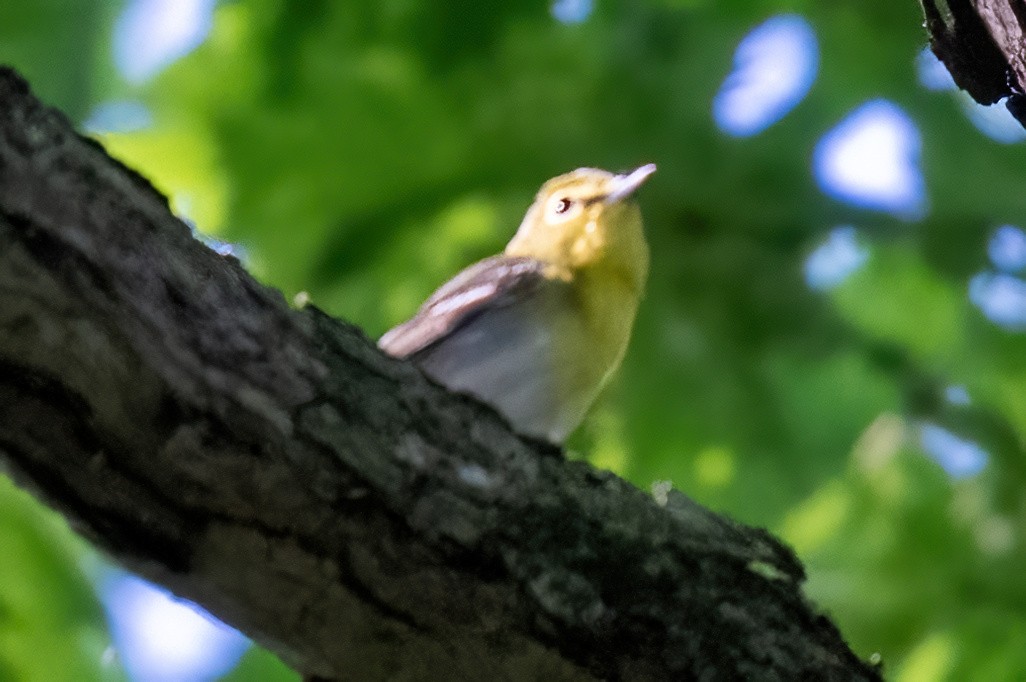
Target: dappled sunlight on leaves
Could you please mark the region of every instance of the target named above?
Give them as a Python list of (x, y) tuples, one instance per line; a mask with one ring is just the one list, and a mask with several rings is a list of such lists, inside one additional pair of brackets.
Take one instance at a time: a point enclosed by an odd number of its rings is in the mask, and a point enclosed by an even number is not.
[(843, 226), (832, 229), (824, 241), (809, 255), (804, 264), (805, 280), (812, 289), (830, 289), (839, 284), (866, 262), (869, 256), (869, 250), (858, 242), (855, 228), (851, 226)]
[(757, 134), (781, 118), (806, 95), (814, 82), (818, 66), (818, 48), (814, 31), (805, 19), (796, 15), (783, 15), (772, 18), (755, 28), (740, 43), (734, 56), (735, 70), (728, 76), (713, 102), (714, 116), (720, 128), (730, 134), (743, 137)]
[(815, 174), (820, 184), (828, 194), (862, 207), (887, 211), (908, 219), (920, 218), (926, 207), (925, 186), (918, 164), (920, 137), (917, 127), (907, 115), (891, 102), (876, 100), (860, 106), (823, 137), (817, 147), (814, 163)]

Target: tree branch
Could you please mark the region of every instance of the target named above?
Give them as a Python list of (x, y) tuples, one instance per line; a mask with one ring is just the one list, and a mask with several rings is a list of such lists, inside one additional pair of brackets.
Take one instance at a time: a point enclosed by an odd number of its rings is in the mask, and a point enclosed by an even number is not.
[(279, 294), (258, 284), (235, 262), (200, 245), (150, 184), (74, 133), (62, 115), (39, 104), (14, 72), (0, 69), (0, 424), (0, 455), (13, 476), (67, 516), (76, 528), (120, 562), (208, 609), (277, 652), (305, 675), (349, 679), (477, 679), (486, 674), (513, 679), (662, 679), (700, 677), (876, 679), (879, 673), (852, 654), (833, 625), (802, 597), (803, 570), (791, 552), (764, 531), (740, 526), (672, 492), (663, 505), (620, 479), (514, 435), (490, 409), (431, 384), (411, 365), (382, 355), (360, 331), (313, 308), (292, 311)]
[(923, 8), (932, 50), (945, 65), (957, 85), (966, 91), (980, 104), (989, 105), (1007, 97), (1006, 105), (1019, 122), (1026, 127), (1026, 5), (1023, 0), (920, 0)]

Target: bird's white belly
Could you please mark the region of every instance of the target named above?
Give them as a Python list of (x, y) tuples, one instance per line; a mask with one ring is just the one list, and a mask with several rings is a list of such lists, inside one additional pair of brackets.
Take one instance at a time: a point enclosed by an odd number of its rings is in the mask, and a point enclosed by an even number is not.
[(422, 370), (432, 378), (452, 390), (468, 393), (495, 407), (519, 433), (560, 443), (580, 419), (580, 415), (568, 414), (566, 402), (560, 399), (560, 387), (555, 384), (562, 373), (556, 368), (557, 349), (554, 345), (554, 331), (549, 325), (525, 323), (521, 316), (507, 308), (491, 311), (457, 331), (438, 348), (425, 352), (417, 361)]

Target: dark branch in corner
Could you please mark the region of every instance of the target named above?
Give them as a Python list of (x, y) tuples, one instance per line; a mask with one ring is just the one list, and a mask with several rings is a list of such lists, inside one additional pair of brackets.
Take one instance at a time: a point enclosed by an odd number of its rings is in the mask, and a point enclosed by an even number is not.
[(980, 104), (989, 105), (1007, 97), (1006, 106), (1021, 124), (1026, 127), (1026, 23), (1026, 4), (1021, 0), (921, 0), (933, 52), (945, 64), (957, 85), (968, 93)]
[(40, 105), (13, 71), (0, 69), (0, 424), (0, 456), (8, 470), (118, 561), (194, 600), (272, 649), (309, 677), (357, 679), (476, 679), (486, 674), (513, 679), (674, 679), (700, 677), (877, 679), (879, 673), (852, 654), (833, 625), (809, 605), (800, 593), (804, 572), (792, 553), (764, 531), (740, 526), (672, 492), (663, 505), (616, 477), (516, 437), (491, 410), (431, 384), (413, 367), (382, 355), (359, 331), (312, 308), (292, 311), (279, 294), (258, 284), (233, 261), (197, 243), (149, 183), (76, 134), (61, 115)]

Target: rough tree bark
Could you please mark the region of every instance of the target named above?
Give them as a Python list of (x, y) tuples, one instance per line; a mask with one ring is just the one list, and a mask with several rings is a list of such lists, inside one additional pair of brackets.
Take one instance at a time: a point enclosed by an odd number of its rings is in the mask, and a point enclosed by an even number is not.
[(989, 105), (1005, 98), (1009, 111), (1026, 127), (1026, 4), (1023, 0), (921, 0), (932, 50), (948, 69), (957, 85), (966, 91), (979, 103)]
[(234, 259), (220, 256), (193, 239), (188, 228), (169, 212), (166, 200), (142, 178), (108, 157), (97, 144), (76, 135), (62, 115), (39, 104), (12, 70), (0, 72), (0, 456), (14, 478), (33, 490), (111, 557), (203, 606), (277, 652), (306, 676), (353, 679), (717, 679), (876, 679), (879, 672), (853, 655), (834, 626), (802, 596), (803, 569), (790, 551), (764, 531), (733, 523), (672, 492), (662, 504), (613, 475), (564, 458), (557, 450), (519, 438), (488, 408), (432, 385), (411, 365), (383, 356), (360, 331), (315, 309), (291, 310), (281, 295), (254, 282)]

